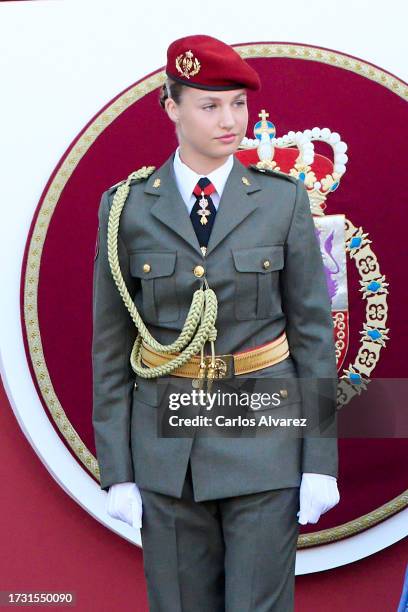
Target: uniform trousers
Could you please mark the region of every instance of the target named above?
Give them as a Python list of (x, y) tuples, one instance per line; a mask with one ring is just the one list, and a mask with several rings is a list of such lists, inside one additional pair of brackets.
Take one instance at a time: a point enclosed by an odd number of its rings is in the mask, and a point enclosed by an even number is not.
[(195, 502), (191, 466), (189, 461), (181, 499), (141, 489), (143, 508), (141, 535), (150, 612), (292, 612), (294, 603), (294, 576), (296, 547), (299, 528), (297, 513), (299, 506), (299, 486), (213, 500)]

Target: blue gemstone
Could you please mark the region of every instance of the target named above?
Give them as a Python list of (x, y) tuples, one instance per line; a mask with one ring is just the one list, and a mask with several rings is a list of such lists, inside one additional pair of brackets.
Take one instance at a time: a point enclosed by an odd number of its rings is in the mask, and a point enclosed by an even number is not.
[(349, 376), (350, 380), (355, 383), (360, 383), (361, 381), (361, 376), (359, 374), (355, 373), (350, 373)]
[(339, 182), (336, 182), (331, 186), (330, 191), (332, 191), (336, 190), (339, 185)]
[(376, 281), (371, 281), (367, 287), (367, 289), (373, 292), (376, 292), (381, 286), (381, 284)]
[(353, 237), (350, 243), (350, 248), (358, 248), (361, 244), (362, 240), (361, 237)]
[(300, 172), (299, 174), (299, 178), (303, 181), (305, 180), (305, 174), (304, 172)]
[(366, 332), (368, 333), (366, 334), (374, 340), (376, 340), (380, 338), (382, 334), (376, 329)]

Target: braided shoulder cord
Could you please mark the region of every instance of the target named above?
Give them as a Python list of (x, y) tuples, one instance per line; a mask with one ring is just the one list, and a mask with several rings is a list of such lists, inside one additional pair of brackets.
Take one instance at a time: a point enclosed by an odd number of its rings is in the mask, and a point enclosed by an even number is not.
[[(120, 217), (130, 190), (130, 183), (132, 179), (144, 178), (152, 172), (152, 167), (145, 168), (130, 174), (126, 181), (117, 188), (109, 214), (107, 240), (108, 259), (113, 277), (122, 299), (136, 326), (138, 333), (132, 349), (130, 361), (133, 369), (136, 374), (144, 378), (150, 378), (164, 376), (168, 374), (185, 363), (193, 356), (200, 352), (207, 340), (215, 341), (217, 333), (215, 326), (217, 315), (217, 299), (214, 291), (207, 286), (206, 289), (200, 288), (194, 292), (191, 305), (185, 322), (178, 338), (170, 344), (162, 345), (152, 336), (143, 321), (129, 293), (122, 275), (118, 255), (118, 236)], [(141, 356), (142, 340), (154, 350), (168, 355), (175, 351), (182, 352), (166, 363), (149, 369), (142, 366)]]

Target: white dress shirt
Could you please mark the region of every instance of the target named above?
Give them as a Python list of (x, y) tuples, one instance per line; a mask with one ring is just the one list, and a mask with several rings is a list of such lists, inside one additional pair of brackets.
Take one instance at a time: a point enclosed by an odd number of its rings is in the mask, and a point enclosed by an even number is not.
[(181, 161), (179, 153), (179, 148), (177, 148), (174, 157), (173, 165), (178, 189), (185, 203), (190, 214), (197, 197), (193, 194), (193, 190), (200, 178), (206, 176), (214, 186), (216, 191), (210, 196), (217, 211), (222, 193), (231, 170), (233, 166), (233, 155), (231, 154), (223, 165), (206, 175), (198, 174)]

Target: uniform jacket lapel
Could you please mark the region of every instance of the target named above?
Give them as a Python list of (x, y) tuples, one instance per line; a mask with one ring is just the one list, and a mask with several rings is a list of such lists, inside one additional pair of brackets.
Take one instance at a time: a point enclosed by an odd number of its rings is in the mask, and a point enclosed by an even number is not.
[[(164, 164), (155, 172), (150, 177), (145, 186), (145, 193), (151, 194), (159, 197), (151, 207), (151, 214), (164, 224), (168, 226), (195, 249), (201, 255), (199, 243), (189, 216), (187, 208), (178, 190), (174, 173), (173, 162), (173, 153)], [(160, 182), (160, 186), (156, 187), (158, 179)]]
[[(258, 207), (255, 198), (250, 196), (261, 189), (254, 177), (240, 161), (234, 157), (234, 163), (224, 188), (208, 244), (207, 257), (226, 236)], [(146, 184), (145, 192), (159, 197), (151, 208), (151, 214), (164, 224), (168, 226), (201, 255), (200, 247), (186, 206), (178, 190), (174, 173), (173, 162), (173, 153), (164, 164), (149, 179)]]
[(258, 207), (258, 205), (252, 194), (262, 189), (253, 177), (253, 173), (249, 173), (246, 167), (234, 156), (234, 164), (226, 183), (223, 191), (209, 241), (206, 255), (208, 256), (227, 235), (231, 234), (235, 227), (236, 227)]

